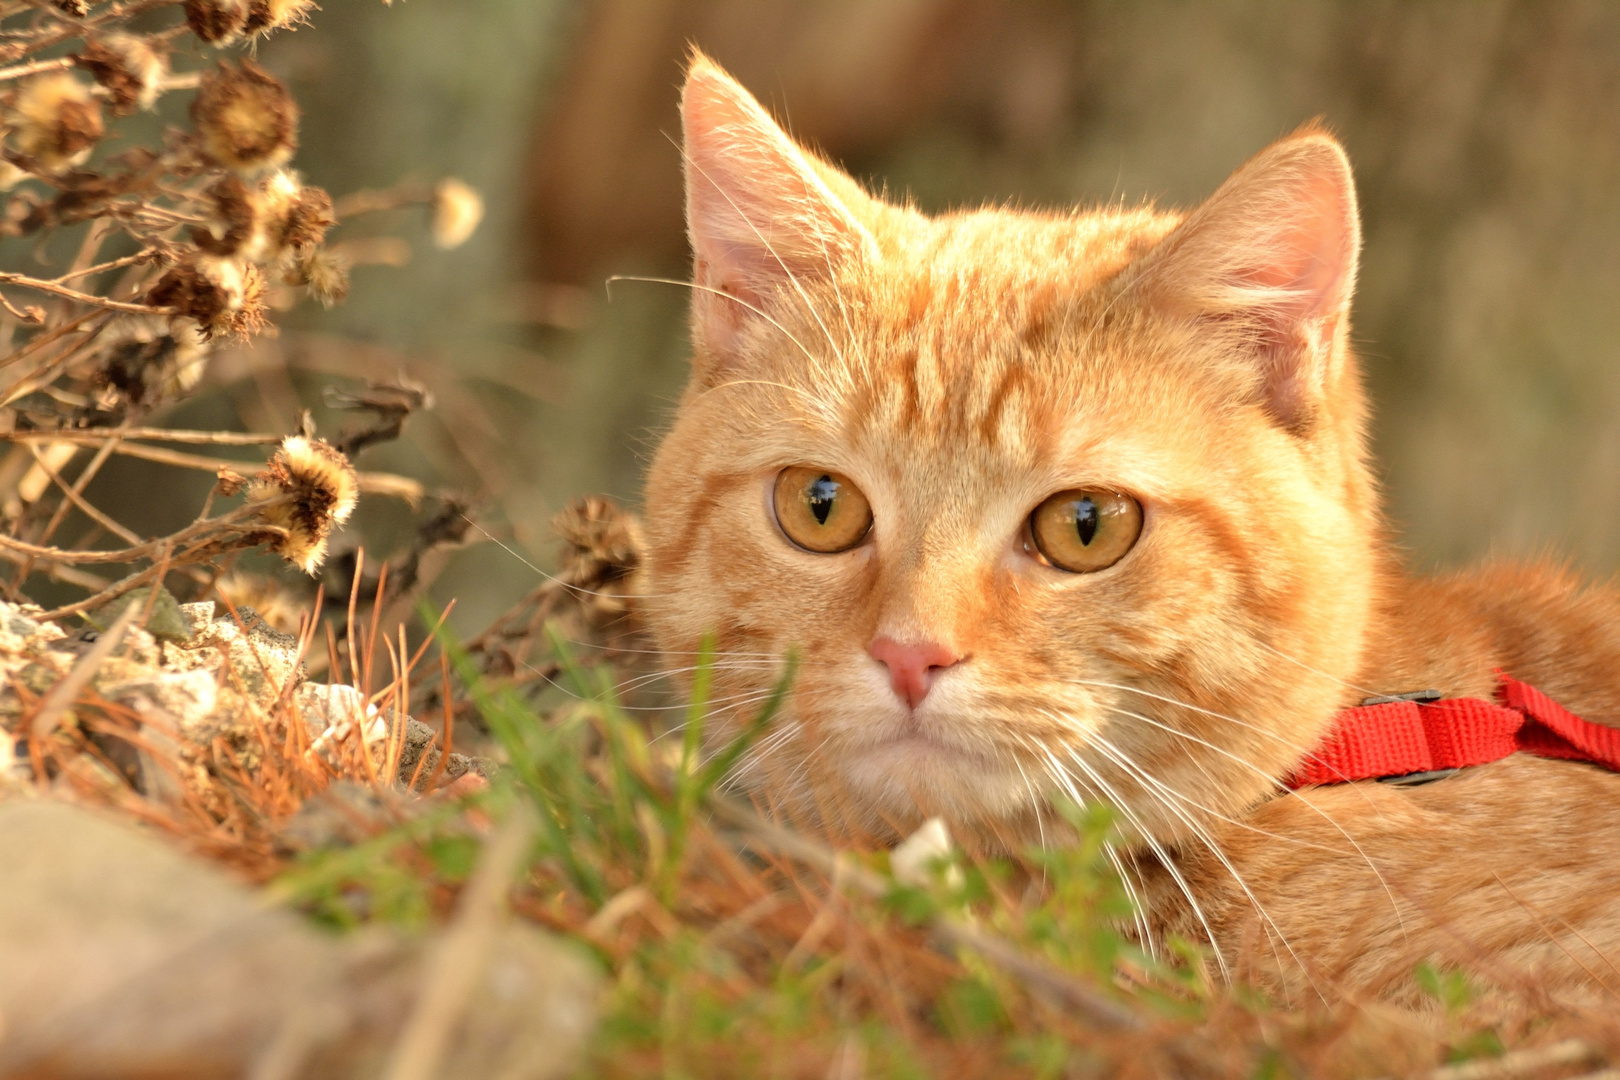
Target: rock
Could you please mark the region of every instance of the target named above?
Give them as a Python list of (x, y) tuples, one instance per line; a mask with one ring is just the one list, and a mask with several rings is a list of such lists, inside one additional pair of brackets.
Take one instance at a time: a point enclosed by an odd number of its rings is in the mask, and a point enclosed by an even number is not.
[(451, 752), (440, 771), (441, 749), (434, 743), (435, 733), (432, 728), (408, 716), (398, 771), (398, 782), (409, 785), (415, 777), (415, 786), (422, 789), (437, 773), (441, 784), (456, 780), (465, 775), (472, 774), (488, 778), (494, 775), (495, 765), (490, 760)]
[(276, 630), (257, 616), (250, 607), (237, 608), (238, 619), (226, 614), (198, 626), (194, 635), (184, 643), (187, 649), (215, 648), (224, 654), (226, 677), (236, 689), (251, 699), (269, 704), (290, 686), (297, 686), (305, 677), (296, 639)]
[[(389, 751), (396, 718), (384, 715), (354, 687), (306, 683), (297, 640), (270, 627), (250, 608), (239, 606), (234, 614), (217, 614), (213, 602), (179, 605), (162, 591), (152, 610), (164, 609), (169, 628), (156, 635), (141, 627), (131, 627), (116, 652), (101, 661), (89, 684), (98, 695), (130, 710), (143, 721), (140, 740), (103, 732), (91, 738), (137, 791), (170, 803), (181, 796), (172, 771), (151, 756), (155, 746), (172, 759), (194, 760), (217, 740), (226, 739), (243, 767), (256, 767), (258, 731), (289, 701), (307, 727), (313, 753), (339, 768), (344, 758), (338, 747), (357, 729), (378, 764)], [(95, 645), (101, 632), (93, 626), (70, 636), (53, 624), (40, 624), (21, 606), (0, 601), (0, 728), (10, 737), (0, 748), (0, 776), (22, 783), (34, 777), (29, 748), (18, 723)], [(396, 781), (447, 784), (469, 774), (488, 777), (495, 767), (486, 760), (452, 752), (443, 764), (430, 727), (405, 716)], [(97, 765), (88, 765), (99, 785), (113, 774)], [(59, 726), (70, 732), (77, 722), (70, 710)], [(98, 612), (97, 621), (108, 623), (107, 612)], [(128, 602), (146, 602), (147, 593)]]
[(388, 724), (375, 705), (370, 704), (361, 692), (354, 687), (338, 684), (302, 684), (294, 693), (293, 701), (309, 732), (314, 738), (309, 750), (333, 764), (337, 761), (337, 746), (358, 726), (367, 747), (375, 747), (388, 736)]
[(398, 807), (372, 788), (346, 780), (333, 781), (327, 789), (308, 798), (277, 830), (276, 842), (283, 851), (294, 854), (329, 848), (352, 846), (398, 823), (402, 817)]
[(137, 618), (142, 627), (157, 640), (185, 641), (193, 635), (192, 619), (184, 609), (195, 605), (181, 605), (167, 588), (159, 585), (154, 599), (152, 586), (136, 589), (105, 605), (86, 614), (84, 619), (98, 630), (106, 632), (131, 605), (136, 605), (145, 617)]
[[(0, 1000), (0, 1076), (128, 1078), (173, 1075), (201, 1078), (271, 1075), (291, 1080), (379, 1076), (416, 999), (424, 958), (436, 939), (408, 940), (382, 929), (338, 939), (316, 931), (291, 912), (274, 907), (212, 867), (174, 851), (157, 837), (80, 808), (40, 799), (0, 802)], [(586, 958), (532, 927), (506, 923), (478, 976), (439, 1077), (544, 1080), (569, 1074), (593, 1023), (597, 978)]]
[(97, 679), (97, 690), (108, 699), (128, 704), (139, 714), (160, 712), (176, 721), (179, 736), (192, 743), (203, 744), (225, 731), (225, 725), (217, 715), (221, 689), (216, 671), (204, 666), (179, 672), (144, 668), (119, 681)]

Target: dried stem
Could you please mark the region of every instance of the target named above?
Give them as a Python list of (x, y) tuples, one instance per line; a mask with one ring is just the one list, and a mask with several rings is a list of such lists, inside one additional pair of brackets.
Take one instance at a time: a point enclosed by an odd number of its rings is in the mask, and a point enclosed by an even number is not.
[(166, 316), (181, 314), (180, 308), (171, 306), (159, 306), (119, 301), (86, 293), (64, 286), (53, 280), (42, 279), (16, 273), (0, 272), (0, 284), (13, 284), (59, 296), (75, 302), (114, 311), (143, 315)]
[(72, 442), (89, 445), (121, 440), (147, 440), (186, 444), (243, 446), (276, 444), (285, 439), (284, 435), (256, 433), (212, 432), (175, 429), (127, 427), (107, 430), (46, 430), (0, 432), (0, 441), (25, 442)]

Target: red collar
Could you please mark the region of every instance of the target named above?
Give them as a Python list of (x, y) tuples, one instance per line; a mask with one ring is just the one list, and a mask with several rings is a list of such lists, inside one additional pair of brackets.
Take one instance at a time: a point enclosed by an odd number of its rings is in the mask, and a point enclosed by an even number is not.
[(1620, 772), (1620, 729), (1590, 722), (1564, 709), (1536, 688), (1500, 673), (1495, 702), (1474, 698), (1438, 699), (1438, 694), (1403, 695), (1395, 699), (1374, 699), (1339, 713), (1327, 738), (1284, 782), (1289, 789), (1370, 779), (1393, 778), (1483, 764), (1522, 752), (1544, 757), (1586, 761)]

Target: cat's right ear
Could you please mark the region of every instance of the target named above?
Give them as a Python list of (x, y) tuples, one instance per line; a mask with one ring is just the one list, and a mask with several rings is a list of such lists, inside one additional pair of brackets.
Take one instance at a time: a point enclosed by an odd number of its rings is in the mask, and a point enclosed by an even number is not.
[(1282, 428), (1306, 435), (1345, 374), (1349, 308), (1355, 281), (1360, 243), (1359, 217), (1348, 159), (1339, 143), (1323, 131), (1308, 129), (1270, 146), (1237, 171), (1201, 206), (1190, 214), (1149, 256), (1140, 285), (1161, 305), (1204, 320), (1212, 332), (1221, 334), (1242, 362), (1257, 366), (1262, 404)]
[(694, 258), (693, 323), (700, 377), (712, 377), (734, 360), (738, 339), (751, 320), (770, 318), (779, 304), (808, 304), (807, 286), (831, 274), (844, 260), (872, 252), (874, 241), (820, 171), (743, 87), (701, 53), (694, 52), (681, 96), (687, 222)]

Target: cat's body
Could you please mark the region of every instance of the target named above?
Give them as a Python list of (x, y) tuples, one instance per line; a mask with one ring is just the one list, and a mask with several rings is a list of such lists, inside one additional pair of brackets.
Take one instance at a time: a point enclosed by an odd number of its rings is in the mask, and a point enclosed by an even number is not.
[(935, 813), (981, 845), (1053, 842), (1050, 796), (1110, 802), (1129, 842), (1132, 875), (1157, 928), (1213, 938), (1221, 957), (1273, 957), (1264, 977), (1283, 986), (1389, 991), (1425, 956), (1526, 964), (1572, 982), (1620, 984), (1597, 950), (1620, 957), (1620, 890), (1604, 881), (1620, 832), (1620, 777), (1587, 765), (1512, 759), (1418, 788), (1353, 783), (1283, 796), (1278, 784), (1325, 735), (1337, 711), (1371, 694), (1427, 689), (1488, 698), (1498, 668), (1536, 685), (1588, 720), (1620, 725), (1620, 594), (1582, 590), (1556, 570), (1501, 568), (1434, 582), (1406, 578), (1385, 536), (1365, 451), (1366, 408), (1346, 337), (1360, 232), (1347, 163), (1330, 137), (1309, 131), (1273, 145), (1188, 216), (1146, 209), (1052, 215), (991, 209), (932, 218), (874, 200), (842, 174), (796, 149), (737, 84), (699, 57), (683, 99), (695, 273), (693, 379), (647, 481), (649, 621), (678, 667), (709, 631), (718, 634), (721, 719), (738, 717), (768, 691), (785, 652), (798, 650), (802, 669), (782, 715), (739, 775), (768, 802), (831, 825), (900, 833)]

